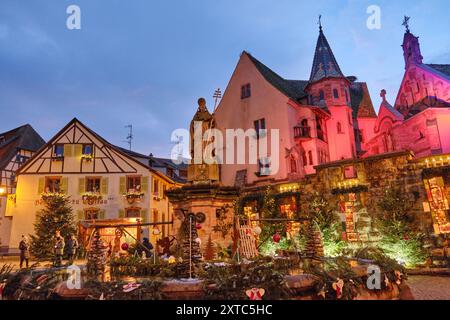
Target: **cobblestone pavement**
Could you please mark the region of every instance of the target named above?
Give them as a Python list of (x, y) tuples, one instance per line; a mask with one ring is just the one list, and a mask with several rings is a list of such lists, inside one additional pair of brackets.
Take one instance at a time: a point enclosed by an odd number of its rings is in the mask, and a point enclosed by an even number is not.
[(436, 276), (408, 276), (407, 284), (410, 288), (413, 296), (415, 300), (450, 300), (450, 277)]

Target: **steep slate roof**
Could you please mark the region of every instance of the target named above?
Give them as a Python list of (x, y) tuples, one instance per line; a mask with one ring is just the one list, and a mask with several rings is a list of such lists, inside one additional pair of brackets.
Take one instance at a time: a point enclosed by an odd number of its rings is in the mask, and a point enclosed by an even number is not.
[[(307, 96), (305, 89), (310, 82), (306, 80), (288, 80), (283, 78), (269, 68), (246, 51), (242, 53), (247, 55), (264, 78), (278, 90), (293, 100), (298, 102)], [(353, 82), (350, 90), (353, 113), (353, 116), (364, 117), (368, 118), (377, 116), (374, 109), (367, 86), (366, 82)], [(321, 109), (327, 111), (327, 107), (320, 106)]]
[(440, 74), (444, 75), (444, 77), (450, 80), (450, 64), (425, 64), (425, 66), (429, 67), (435, 71), (439, 72)]
[(350, 94), (353, 113), (353, 118), (378, 118), (374, 108), (367, 86), (366, 82), (352, 82), (350, 88)]
[(344, 77), (344, 76), (338, 64), (330, 46), (323, 32), (322, 27), (320, 27), (319, 37), (317, 41), (316, 48), (314, 56), (313, 64), (309, 81), (312, 82), (316, 82), (322, 79), (331, 77), (338, 78)]
[(3, 169), (12, 159), (17, 153), (19, 149), (35, 152), (45, 144), (45, 142), (39, 134), (33, 129), (31, 125), (27, 124), (9, 131), (8, 132), (0, 133), (0, 137), (2, 137), (2, 141), (0, 141), (0, 169)]
[(308, 95), (304, 91), (304, 90), (308, 83), (308, 81), (300, 80), (287, 80), (283, 78), (269, 68), (250, 54), (244, 50), (243, 54), (247, 55), (264, 78), (271, 84), (281, 92), (287, 96), (295, 101), (298, 101)]

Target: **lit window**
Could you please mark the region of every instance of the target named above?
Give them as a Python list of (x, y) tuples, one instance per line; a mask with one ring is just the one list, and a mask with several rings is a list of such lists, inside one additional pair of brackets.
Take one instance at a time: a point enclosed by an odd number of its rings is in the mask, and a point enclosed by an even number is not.
[(99, 178), (87, 178), (86, 181), (86, 191), (96, 193), (100, 191), (101, 179)]
[(62, 144), (56, 144), (54, 147), (54, 157), (63, 157), (64, 155), (64, 145)]
[(140, 218), (140, 208), (127, 208), (125, 214), (126, 214), (126, 218)]
[(46, 178), (45, 191), (49, 193), (57, 193), (61, 191), (61, 178)]
[(131, 177), (127, 177), (127, 191), (140, 191), (141, 187), (141, 177), (139, 176), (133, 176)]
[(246, 84), (241, 87), (241, 99), (249, 98), (251, 95), (251, 86), (250, 84)]
[(88, 220), (95, 220), (99, 218), (99, 209), (86, 209), (85, 212), (85, 219)]

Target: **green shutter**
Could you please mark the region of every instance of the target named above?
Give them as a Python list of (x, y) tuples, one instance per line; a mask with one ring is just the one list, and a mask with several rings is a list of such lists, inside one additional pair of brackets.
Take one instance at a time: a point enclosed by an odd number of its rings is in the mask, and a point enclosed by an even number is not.
[(81, 158), (82, 152), (82, 145), (80, 144), (75, 144), (75, 148), (74, 146), (75, 152), (75, 157), (80, 158)]
[(61, 185), (60, 192), (66, 194), (68, 194), (68, 178), (66, 177), (61, 179)]
[(43, 193), (44, 193), (45, 185), (45, 178), (39, 178), (38, 187), (38, 193), (39, 195)]
[(106, 210), (100, 210), (99, 213), (99, 217), (98, 215), (99, 219), (105, 219), (106, 212), (104, 211)]
[(85, 187), (86, 185), (85, 178), (79, 178), (79, 194), (81, 195), (85, 193)]
[(119, 218), (125, 218), (125, 211), (122, 209), (120, 209), (119, 212)]
[(86, 220), (85, 219), (84, 211), (82, 210), (78, 210), (77, 213), (78, 221)]
[(143, 178), (142, 176), (141, 183), (141, 188), (142, 192), (147, 193), (148, 191), (148, 186), (149, 178), (148, 176), (144, 176)]
[(126, 192), (126, 177), (120, 177), (120, 186), (119, 190), (120, 194), (125, 194)]
[(106, 195), (108, 194), (108, 185), (109, 179), (107, 178), (102, 178), (101, 181), (101, 194)]
[(64, 157), (69, 157), (73, 156), (73, 145), (71, 144), (65, 144), (64, 147)]
[(142, 209), (140, 213), (141, 215), (141, 223), (146, 223), (147, 221), (147, 209)]

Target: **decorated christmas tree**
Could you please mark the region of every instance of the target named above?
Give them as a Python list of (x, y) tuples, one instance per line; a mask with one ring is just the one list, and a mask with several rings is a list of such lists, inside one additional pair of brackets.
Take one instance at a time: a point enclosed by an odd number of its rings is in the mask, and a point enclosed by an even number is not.
[(215, 259), (215, 248), (210, 235), (208, 239), (208, 241), (205, 248), (205, 252), (204, 256), (205, 260), (210, 261)]
[(322, 240), (321, 232), (318, 226), (314, 221), (310, 221), (307, 226), (306, 233), (307, 236), (305, 250), (305, 256), (309, 258), (319, 258), (324, 256), (324, 250)]
[(87, 271), (90, 276), (96, 276), (103, 275), (105, 270), (107, 258), (107, 247), (101, 238), (98, 230), (95, 230), (92, 237), (91, 246), (87, 258)]
[(65, 239), (76, 233), (73, 214), (69, 198), (62, 194), (43, 197), (44, 207), (38, 214), (36, 222), (34, 225), (34, 235), (31, 236), (31, 251), (36, 258), (41, 259), (52, 259), (54, 255), (54, 238), (58, 230), (61, 236)]
[(189, 272), (190, 268), (190, 263), (192, 263), (192, 270), (200, 262), (202, 257), (198, 240), (197, 242), (198, 235), (196, 225), (196, 219), (194, 215), (191, 214), (186, 216), (186, 217), (182, 224), (182, 256), (184, 269), (186, 274), (190, 276)]

